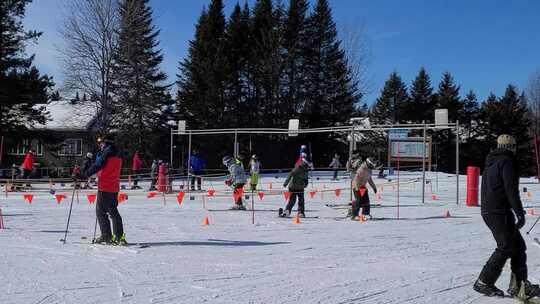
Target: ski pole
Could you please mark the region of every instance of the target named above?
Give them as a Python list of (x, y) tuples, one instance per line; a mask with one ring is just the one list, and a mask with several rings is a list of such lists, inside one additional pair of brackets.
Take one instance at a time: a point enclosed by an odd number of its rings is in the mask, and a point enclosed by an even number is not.
[(539, 216), (531, 227), (526, 233), (528, 235), (529, 235), (531, 231), (532, 231), (539, 221), (540, 219), (540, 218)]
[(78, 182), (74, 183), (74, 187), (72, 195), (68, 217), (66, 227), (64, 239), (62, 239), (64, 245), (66, 242), (67, 236), (70, 220), (71, 215), (72, 211), (73, 202), (75, 197), (75, 193), (77, 190)]
[[(95, 219), (96, 217), (95, 223), (93, 236), (92, 240), (92, 244), (94, 242), (96, 238), (97, 226), (98, 221), (97, 214), (96, 212)], [(97, 206), (96, 207), (97, 209)]]

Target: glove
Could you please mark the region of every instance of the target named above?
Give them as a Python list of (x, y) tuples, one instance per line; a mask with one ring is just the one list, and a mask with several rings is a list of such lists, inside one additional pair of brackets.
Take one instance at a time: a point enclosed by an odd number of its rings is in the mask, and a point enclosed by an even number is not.
[(517, 220), (516, 225), (517, 229), (521, 229), (525, 224), (526, 220), (525, 221), (525, 216), (524, 212), (519, 213), (521, 214), (516, 214)]
[(232, 184), (232, 180), (231, 179), (227, 179), (226, 181), (225, 179), (225, 183), (227, 186), (231, 186)]
[(373, 188), (374, 193), (376, 194), (377, 192), (377, 188)]

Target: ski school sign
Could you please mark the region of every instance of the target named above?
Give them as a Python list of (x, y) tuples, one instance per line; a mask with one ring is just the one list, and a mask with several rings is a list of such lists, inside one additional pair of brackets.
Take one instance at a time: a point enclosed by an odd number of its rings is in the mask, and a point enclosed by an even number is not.
[(398, 159), (402, 162), (420, 162), (427, 161), (430, 169), (431, 166), (432, 158), (431, 148), (432, 144), (432, 137), (426, 137), (425, 146), (424, 143), (424, 139), (421, 137), (389, 137), (389, 147), (388, 160), (390, 164), (397, 161)]

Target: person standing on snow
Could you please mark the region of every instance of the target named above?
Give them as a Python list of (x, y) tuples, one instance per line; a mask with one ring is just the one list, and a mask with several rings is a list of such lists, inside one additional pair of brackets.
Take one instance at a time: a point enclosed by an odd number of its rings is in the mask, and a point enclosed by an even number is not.
[[(114, 143), (114, 139), (110, 136), (106, 136), (100, 142), (100, 151), (98, 152), (94, 161), (86, 164), (85, 168), (81, 169), (81, 173), (73, 177), (78, 180), (82, 179), (86, 179), (94, 174), (98, 175), (98, 189), (96, 207), (96, 212), (97, 220), (100, 226), (101, 236), (92, 241), (95, 243), (127, 245), (123, 228), (122, 219), (117, 208), (118, 206), (118, 194), (120, 187), (120, 173), (122, 165), (122, 159), (118, 150)], [(109, 217), (112, 219), (112, 234), (111, 231), (111, 224)]]
[(230, 175), (229, 178), (224, 182), (229, 186), (233, 187), (236, 198), (235, 205), (230, 210), (247, 210), (243, 203), (242, 196), (242, 191), (245, 184), (247, 180), (243, 167), (239, 164), (237, 160), (230, 156), (225, 156), (222, 160), (223, 165), (227, 167)]
[(368, 157), (360, 166), (357, 170), (355, 176), (353, 180), (353, 189), (354, 199), (350, 214), (352, 220), (356, 220), (359, 215), (360, 208), (362, 208), (362, 215), (366, 216), (371, 218), (370, 211), (370, 201), (366, 185), (369, 183), (375, 194), (377, 192), (377, 188), (372, 178), (372, 170), (377, 167), (377, 162), (373, 157)]
[(257, 187), (261, 165), (259, 160), (257, 156), (254, 154), (251, 159), (250, 164), (250, 176), (251, 174), (250, 181), (251, 191), (255, 191)]
[(155, 184), (156, 186), (158, 176), (159, 164), (160, 161), (159, 161), (155, 159), (152, 162), (150, 175), (151, 183), (149, 190), (150, 191), (155, 191), (156, 189)]
[(485, 295), (503, 297), (504, 293), (494, 285), (500, 275), (507, 260), (511, 260), (511, 281), (508, 293), (512, 296), (517, 296), (522, 285), (524, 285), (525, 293), (527, 298), (538, 296), (540, 292), (539, 286), (531, 284), (528, 279), (526, 244), (519, 230), (525, 225), (525, 214), (519, 194), (519, 175), (515, 156), (517, 147), (515, 138), (509, 135), (503, 134), (497, 138), (497, 148), (488, 154), (486, 158), (484, 171), (482, 175), (481, 192), (481, 212), (483, 220), (491, 231), (496, 242), (497, 247), (485, 265), (473, 286), (474, 290)]
[(142, 167), (142, 160), (140, 159), (138, 151), (135, 151), (135, 152), (132, 158), (132, 175), (134, 176), (132, 189), (142, 189), (138, 184), (139, 178), (139, 174)]
[(280, 215), (282, 217), (288, 217), (292, 212), (292, 210), (298, 198), (298, 216), (304, 218), (305, 216), (305, 208), (304, 191), (308, 184), (308, 179), (309, 163), (307, 159), (303, 158), (300, 164), (293, 169), (289, 174), (284, 182), (283, 187), (288, 189), (290, 195), (288, 203), (283, 211)]
[(203, 171), (206, 165), (204, 159), (199, 155), (199, 151), (195, 149), (193, 149), (191, 157), (189, 163), (189, 168), (191, 176), (192, 174), (191, 181), (191, 190), (195, 190), (195, 179), (197, 182), (197, 190), (201, 190), (202, 188), (202, 180), (201, 175), (203, 175)]
[[(23, 171), (22, 178), (25, 179), (29, 179), (34, 169), (35, 154), (33, 150), (31, 148), (25, 155), (24, 160), (22, 166), (21, 166)], [(25, 186), (29, 187), (32, 185), (28, 184)]]
[(338, 177), (339, 169), (341, 166), (340, 158), (339, 154), (336, 153), (329, 166), (329, 168), (334, 169), (333, 180), (338, 180)]

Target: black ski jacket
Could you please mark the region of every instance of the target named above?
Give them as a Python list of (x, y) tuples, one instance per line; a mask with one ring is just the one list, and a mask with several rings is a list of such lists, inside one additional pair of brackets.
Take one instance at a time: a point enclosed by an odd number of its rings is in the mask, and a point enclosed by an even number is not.
[(517, 216), (524, 213), (519, 194), (519, 176), (515, 158), (511, 151), (504, 149), (495, 149), (486, 156), (485, 168), (482, 175), (481, 194), (481, 210), (482, 214), (504, 214), (511, 213), (512, 209)]

